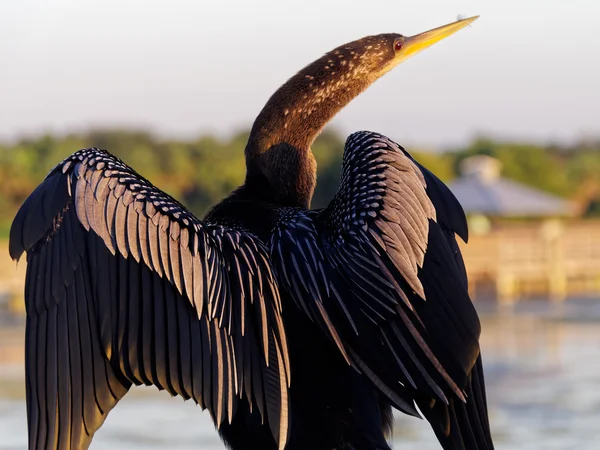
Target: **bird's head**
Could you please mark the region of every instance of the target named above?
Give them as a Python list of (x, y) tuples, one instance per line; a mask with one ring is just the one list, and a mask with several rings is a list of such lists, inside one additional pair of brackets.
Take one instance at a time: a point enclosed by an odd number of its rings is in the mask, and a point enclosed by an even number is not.
[[(265, 176), (277, 191), (292, 193), (292, 204), (298, 195), (304, 199), (310, 199), (315, 183), (316, 166), (309, 150), (311, 144), (330, 119), (354, 98), (380, 77), (407, 59), (472, 23), (478, 16), (457, 21), (410, 37), (399, 34), (383, 34), (370, 36), (339, 46), (308, 65), (291, 78), (274, 93), (256, 119), (254, 123), (246, 150), (248, 173)], [(289, 173), (291, 169), (298, 173)], [(309, 171), (311, 176), (306, 176)]]
[(337, 56), (339, 65), (344, 59), (348, 61), (342, 66), (348, 66), (352, 60), (353, 70), (349, 71), (353, 76), (356, 70), (358, 76), (363, 76), (372, 82), (414, 55), (469, 25), (480, 16), (469, 17), (410, 37), (392, 33), (368, 36), (341, 46), (328, 54)]

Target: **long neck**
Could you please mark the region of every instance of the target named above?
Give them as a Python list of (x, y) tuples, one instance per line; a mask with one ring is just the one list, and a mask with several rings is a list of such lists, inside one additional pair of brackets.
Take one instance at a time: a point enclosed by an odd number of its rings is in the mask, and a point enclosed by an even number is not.
[(316, 164), (310, 146), (326, 124), (347, 104), (371, 84), (374, 80), (366, 67), (351, 48), (339, 47), (306, 67), (289, 80), (273, 94), (254, 122), (246, 149), (247, 175), (247, 184), (260, 177), (266, 178), (281, 204), (308, 207), (316, 184)]

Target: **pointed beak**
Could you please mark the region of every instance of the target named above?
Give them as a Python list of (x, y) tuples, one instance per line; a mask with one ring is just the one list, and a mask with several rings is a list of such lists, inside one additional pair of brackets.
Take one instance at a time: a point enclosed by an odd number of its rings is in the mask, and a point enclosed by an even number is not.
[(474, 22), (480, 16), (473, 17), (457, 21), (411, 37), (404, 38), (402, 48), (398, 51), (393, 59), (380, 70), (379, 76), (383, 75), (401, 63), (423, 50), (451, 35)]
[(406, 38), (402, 49), (398, 55), (404, 60), (408, 59), (423, 50), (451, 35), (474, 22), (479, 16), (475, 16), (473, 17), (457, 21), (419, 34), (411, 37)]

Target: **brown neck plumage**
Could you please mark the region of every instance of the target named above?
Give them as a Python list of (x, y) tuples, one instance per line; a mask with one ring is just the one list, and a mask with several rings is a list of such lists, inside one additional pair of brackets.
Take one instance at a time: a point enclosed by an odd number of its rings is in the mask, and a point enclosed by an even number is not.
[(278, 203), (288, 206), (309, 207), (316, 182), (316, 164), (310, 146), (326, 124), (347, 104), (369, 86), (376, 78), (376, 65), (383, 59), (376, 57), (365, 58), (364, 47), (370, 42), (361, 42), (361, 51), (349, 44), (335, 49), (309, 65), (294, 76), (273, 94), (254, 122), (246, 149), (247, 175), (247, 184), (251, 183), (255, 177), (266, 177)]

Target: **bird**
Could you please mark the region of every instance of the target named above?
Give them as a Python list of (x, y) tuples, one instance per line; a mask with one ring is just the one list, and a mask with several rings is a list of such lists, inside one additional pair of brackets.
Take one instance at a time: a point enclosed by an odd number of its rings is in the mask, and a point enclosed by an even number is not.
[(209, 413), (225, 446), (233, 450), (262, 449), (370, 450), (389, 449), (394, 410), (429, 421), (442, 449), (493, 450), (479, 340), (482, 325), (468, 293), (467, 276), (456, 236), (468, 241), (466, 217), (459, 203), (447, 187), (398, 144), (384, 135), (368, 131), (353, 132), (345, 142), (339, 190), (325, 209), (309, 209), (316, 180), (316, 162), (310, 146), (330, 119), (375, 81), (408, 58), (472, 23), (477, 15), (410, 37), (392, 33), (370, 36), (337, 47), (296, 73), (271, 96), (253, 123), (245, 149), (246, 173), (244, 182), (200, 219), (108, 151), (95, 148), (80, 149), (55, 166), (21, 206), (11, 226), (9, 252), (16, 262), (26, 253), (25, 304), (26, 308), (25, 365), (29, 450), (86, 450), (109, 413), (134, 385), (149, 385), (195, 402)]

